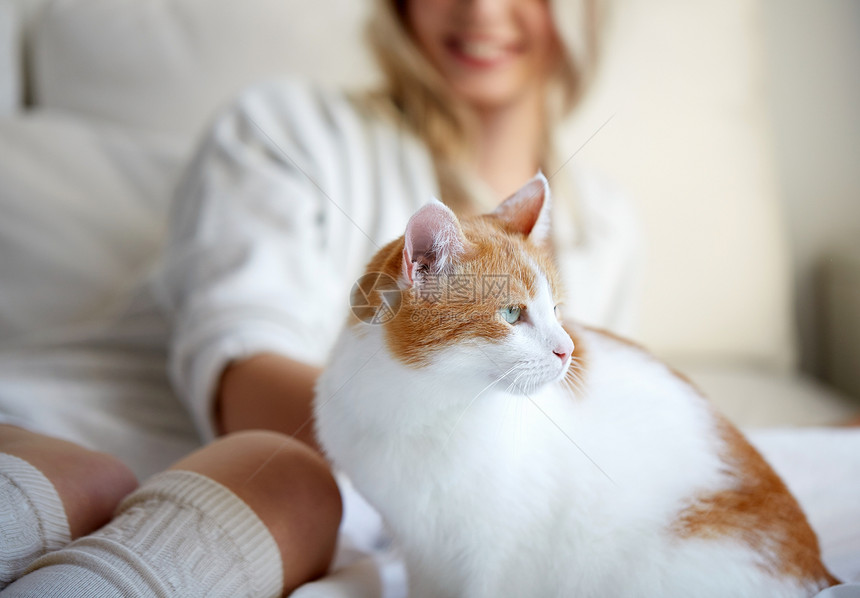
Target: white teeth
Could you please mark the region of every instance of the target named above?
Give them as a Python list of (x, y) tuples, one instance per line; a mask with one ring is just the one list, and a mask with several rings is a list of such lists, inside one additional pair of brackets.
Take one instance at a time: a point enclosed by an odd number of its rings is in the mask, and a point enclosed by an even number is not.
[(466, 55), (481, 60), (492, 60), (501, 57), (505, 51), (504, 47), (495, 44), (483, 42), (464, 42), (460, 44), (461, 51)]

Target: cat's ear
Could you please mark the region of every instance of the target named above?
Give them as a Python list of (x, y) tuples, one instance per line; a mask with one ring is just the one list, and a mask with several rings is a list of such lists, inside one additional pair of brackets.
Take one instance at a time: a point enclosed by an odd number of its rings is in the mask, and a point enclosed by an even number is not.
[(458, 220), (453, 212), (441, 202), (434, 198), (415, 213), (407, 223), (403, 255), (403, 274), (408, 284), (413, 284), (422, 272), (441, 273), (465, 250), (465, 240)]
[(548, 181), (540, 170), (538, 173), (517, 191), (505, 200), (491, 213), (501, 220), (506, 230), (522, 234), (535, 244), (539, 245), (548, 241), (551, 229), (550, 216), (550, 209), (551, 199)]

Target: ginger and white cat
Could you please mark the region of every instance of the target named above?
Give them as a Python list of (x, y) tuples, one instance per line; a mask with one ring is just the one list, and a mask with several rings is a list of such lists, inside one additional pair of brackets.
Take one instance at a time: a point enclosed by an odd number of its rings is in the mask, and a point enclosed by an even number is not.
[(563, 327), (557, 314), (562, 292), (548, 247), (550, 202), (547, 180), (539, 174), (492, 213), (461, 221), (439, 201), (424, 206), (410, 219), (404, 236), (382, 248), (368, 266), (363, 288), (376, 321), (353, 316), (340, 336), (317, 388), (315, 411), (319, 439), (332, 461), (382, 514), (405, 554), (412, 598), (806, 597), (837, 582), (821, 563), (817, 540), (794, 498), (764, 460), (688, 381), (640, 348), (609, 333), (574, 324)]

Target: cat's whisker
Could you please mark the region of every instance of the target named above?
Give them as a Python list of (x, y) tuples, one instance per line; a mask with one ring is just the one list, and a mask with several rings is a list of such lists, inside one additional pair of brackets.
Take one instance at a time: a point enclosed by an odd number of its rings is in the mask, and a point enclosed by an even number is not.
[(576, 356), (571, 356), (571, 362), (569, 370), (573, 370), (575, 368), (582, 368), (584, 365), (584, 359)]
[(521, 390), (525, 393), (532, 392), (536, 387), (536, 380), (534, 374), (534, 372), (530, 372), (525, 378), (524, 382), (520, 386)]
[(561, 379), (561, 382), (564, 388), (572, 394), (575, 395), (577, 394), (575, 389), (571, 381), (566, 377), (565, 377)]
[(584, 390), (585, 386), (585, 379), (581, 372), (571, 371), (570, 376), (572, 381), (576, 383), (580, 388)]
[(585, 382), (581, 375), (577, 372), (575, 368), (571, 367), (567, 371), (562, 379), (562, 381), (566, 386), (574, 395), (581, 396), (585, 394)]
[(572, 361), (567, 371), (567, 373), (572, 375), (576, 375), (579, 373), (578, 372), (582, 371), (583, 367), (581, 364), (574, 361)]
[(570, 376), (565, 376), (562, 380), (563, 385), (574, 395), (577, 396), (581, 394), (582, 389), (580, 385), (576, 379)]
[(582, 388), (578, 385), (571, 381), (567, 381), (566, 385), (572, 397), (577, 398), (575, 399), (580, 399), (584, 398), (584, 392)]
[[(517, 385), (517, 381), (523, 376), (529, 373), (533, 362), (530, 360), (521, 364), (523, 371), (519, 372), (515, 379), (508, 385), (504, 392), (506, 396), (504, 397), (506, 408), (504, 418), (497, 424), (500, 429), (499, 433), (502, 433), (506, 427), (511, 430), (513, 437), (511, 443), (516, 453), (519, 445), (523, 442), (524, 435), (523, 431), (522, 410), (523, 401), (520, 394), (511, 394), (510, 391), (513, 386)], [(513, 423), (509, 424), (511, 416), (513, 419)]]
[(528, 373), (528, 370), (523, 370), (523, 371), (519, 373), (513, 381), (506, 389), (506, 393), (510, 391), (512, 387), (516, 385), (522, 390), (522, 388), (517, 385), (517, 383), (520, 378), (527, 373)]
[(497, 382), (503, 378), (508, 377), (512, 373), (518, 370), (522, 370), (528, 367), (528, 362), (518, 362), (506, 371), (500, 378)]
[(503, 379), (516, 369), (522, 365), (516, 362), (513, 366), (496, 379), (491, 382), (475, 395), (466, 406), (458, 418), (451, 430), (443, 445), (442, 450), (444, 450), (466, 413), (472, 405), (483, 393)]
[(504, 392), (508, 395), (514, 386), (518, 386), (518, 380), (523, 376), (528, 373), (530, 364), (529, 362), (523, 362), (521, 365), (520, 370), (514, 378), (506, 388)]
[(534, 363), (530, 361), (523, 364), (524, 368), (508, 386), (505, 390), (505, 394), (510, 394), (511, 388), (515, 386), (522, 392), (510, 398), (514, 403), (513, 412), (514, 410), (514, 446), (516, 447), (519, 438), (520, 442), (524, 435), (523, 431), (522, 408), (523, 401), (519, 395), (526, 392), (518, 382), (521, 378), (530, 374), (532, 370), (530, 366)]

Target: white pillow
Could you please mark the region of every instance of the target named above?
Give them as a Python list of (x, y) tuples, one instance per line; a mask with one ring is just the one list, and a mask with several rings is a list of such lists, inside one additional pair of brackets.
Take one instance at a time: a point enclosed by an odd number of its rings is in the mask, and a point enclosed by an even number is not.
[(0, 348), (7, 343), (104, 316), (116, 300), (123, 299), (155, 255), (163, 237), (167, 199), (185, 157), (185, 144), (137, 131), (132, 135), (118, 126), (94, 126), (82, 118), (38, 113), (25, 117), (0, 120), (0, 270)]
[(34, 31), (34, 90), (36, 102), (43, 107), (57, 108), (152, 129), (196, 134), (216, 107), (249, 83), (281, 73), (309, 77), (323, 84), (354, 84), (372, 81), (376, 71), (361, 42), (365, 15), (371, 3), (364, 0), (319, 0), (312, 2), (293, 0), (110, 0), (69, 0), (51, 3)]

